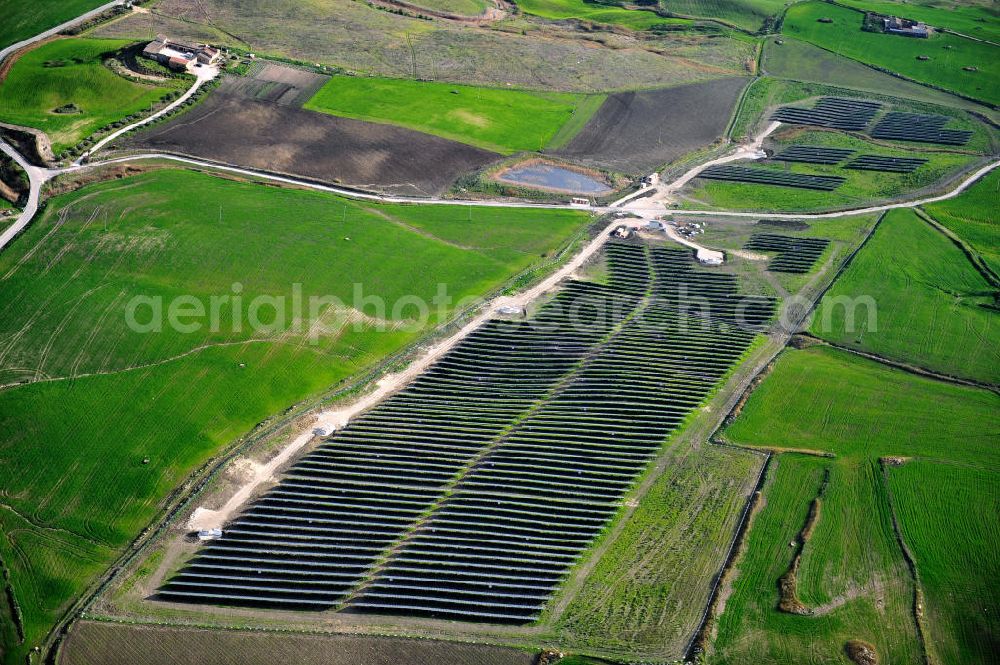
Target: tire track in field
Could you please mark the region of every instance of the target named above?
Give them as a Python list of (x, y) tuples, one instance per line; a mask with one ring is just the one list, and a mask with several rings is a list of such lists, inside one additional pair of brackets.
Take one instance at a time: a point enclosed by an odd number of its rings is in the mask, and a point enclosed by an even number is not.
[(113, 300), (104, 310), (96, 322), (92, 325), (90, 333), (79, 349), (70, 369), (70, 376), (74, 376), (78, 374), (79, 368), (82, 363), (87, 351), (90, 346), (98, 336), (105, 331), (103, 327), (105, 321), (110, 313), (115, 310), (123, 298), (126, 294), (126, 290), (120, 290)]
[(61, 335), (81, 305), (94, 293), (102, 289), (106, 286), (102, 284), (90, 289), (79, 296), (73, 304), (63, 316), (60, 322), (50, 334), (39, 356), (37, 363), (36, 376), (40, 375), (57, 338)]
[(385, 220), (405, 230), (420, 236), (446, 245), (458, 249), (468, 251), (482, 251), (483, 248), (475, 247), (464, 245), (438, 237), (426, 230), (412, 225), (379, 209), (365, 207), (364, 210)]
[(93, 377), (110, 376), (130, 372), (158, 367), (210, 349), (255, 344), (264, 344), (281, 345), (313, 351), (315, 355), (333, 359), (348, 359), (349, 354), (331, 353), (323, 348), (303, 345), (298, 337), (292, 339), (270, 338), (259, 338), (203, 344), (172, 356), (151, 362), (121, 368), (113, 370), (88, 372), (61, 376), (49, 376), (35, 380), (15, 382), (0, 385), (0, 391), (26, 386), (38, 383), (49, 383), (67, 381)]

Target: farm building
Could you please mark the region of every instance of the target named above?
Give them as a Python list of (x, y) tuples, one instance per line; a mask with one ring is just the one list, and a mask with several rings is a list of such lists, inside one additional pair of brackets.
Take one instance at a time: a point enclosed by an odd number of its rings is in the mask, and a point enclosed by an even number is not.
[(178, 71), (189, 71), (198, 65), (214, 65), (219, 61), (221, 56), (219, 50), (206, 45), (202, 45), (194, 47), (170, 41), (166, 36), (158, 35), (156, 39), (149, 43), (143, 50), (143, 56), (156, 61)]
[(884, 33), (920, 38), (929, 38), (929, 30), (926, 24), (908, 19), (891, 16), (882, 17), (882, 25)]

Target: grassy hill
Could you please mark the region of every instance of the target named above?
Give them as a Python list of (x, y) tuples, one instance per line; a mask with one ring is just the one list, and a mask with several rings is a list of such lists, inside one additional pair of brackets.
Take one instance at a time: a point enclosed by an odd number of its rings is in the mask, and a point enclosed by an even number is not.
[(57, 154), (64, 148), (74, 145), (105, 125), (118, 121), (133, 113), (145, 110), (182, 84), (176, 80), (162, 84), (138, 83), (118, 75), (103, 64), (103, 57), (128, 45), (128, 41), (80, 38), (54, 40), (29, 52), (17, 60), (4, 81), (0, 85), (0, 121), (40, 129), (48, 135)]
[[(784, 33), (867, 64), (891, 70), (912, 79), (993, 104), (1000, 102), (1000, 48), (991, 44), (944, 33), (934, 33), (928, 40), (862, 31), (863, 12), (818, 1), (794, 4), (787, 12), (782, 28)], [(965, 67), (975, 67), (978, 71), (966, 71)], [(832, 22), (820, 22), (827, 18)], [(917, 59), (926, 56), (926, 60)]]

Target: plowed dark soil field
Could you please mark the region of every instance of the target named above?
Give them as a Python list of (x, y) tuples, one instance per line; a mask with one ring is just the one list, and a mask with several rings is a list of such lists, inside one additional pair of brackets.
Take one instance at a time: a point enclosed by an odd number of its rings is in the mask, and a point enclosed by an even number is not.
[(278, 100), (264, 101), (241, 79), (229, 79), (192, 110), (127, 140), (126, 147), (201, 157), (233, 165), (310, 178), (326, 182), (407, 195), (433, 195), (442, 192), (461, 174), (475, 169), (499, 157), (494, 153), (437, 137), (401, 128), (332, 116), (301, 109)]
[(734, 107), (748, 81), (743, 76), (656, 90), (612, 94), (578, 135), (565, 147), (555, 152), (559, 156), (586, 164), (628, 173), (647, 173), (689, 152), (711, 143), (723, 135)]
[(180, 627), (158, 627), (83, 621), (75, 627), (67, 640), (60, 661), (62, 665), (205, 665), (272, 665), (278, 663), (294, 663), (300, 665), (404, 665), (422, 663), (441, 665), (531, 665), (536, 654), (511, 648), (428, 640), (356, 635), (312, 635), (288, 633), (217, 631)]

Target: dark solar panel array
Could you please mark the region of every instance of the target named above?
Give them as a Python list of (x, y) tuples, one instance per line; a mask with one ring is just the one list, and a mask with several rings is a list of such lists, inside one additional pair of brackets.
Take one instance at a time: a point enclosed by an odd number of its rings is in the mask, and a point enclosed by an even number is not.
[(802, 145), (804, 146), (792, 146), (773, 156), (773, 160), (789, 162), (796, 162), (829, 165), (836, 164), (855, 153), (850, 149), (833, 148)]
[(856, 158), (844, 166), (844, 168), (858, 170), (865, 170), (900, 173), (909, 173), (914, 171), (929, 160), (921, 158), (909, 158), (869, 155), (861, 155)]
[(492, 321), (473, 333), (412, 384), (333, 435), (292, 467), (281, 483), (255, 502), (159, 591), (163, 600), (285, 608), (332, 609), (503, 623), (525, 623), (537, 619), (555, 588), (620, 507), (621, 499), (666, 438), (709, 393), (774, 313), (772, 298), (740, 299), (735, 276), (696, 269), (688, 252), (614, 242), (607, 247), (610, 285), (572, 281), (530, 321)]
[(941, 115), (891, 112), (879, 121), (870, 133), (873, 138), (914, 142), (935, 143), (949, 145), (965, 145), (972, 136), (972, 131), (945, 129), (944, 126), (951, 118)]
[(792, 124), (807, 125), (851, 131), (863, 131), (881, 107), (881, 103), (834, 97), (822, 97), (811, 109), (789, 106), (778, 107), (770, 119)]
[(801, 274), (810, 271), (829, 243), (827, 239), (815, 238), (804, 238), (792, 237), (774, 234), (754, 234), (745, 245), (744, 249), (756, 251), (777, 252), (777, 256), (769, 262), (768, 269), (772, 271)]
[(845, 182), (845, 178), (838, 176), (827, 176), (804, 174), (760, 168), (753, 168), (725, 165), (719, 165), (707, 168), (699, 173), (697, 177), (709, 179), (806, 189), (829, 191), (835, 189)]

